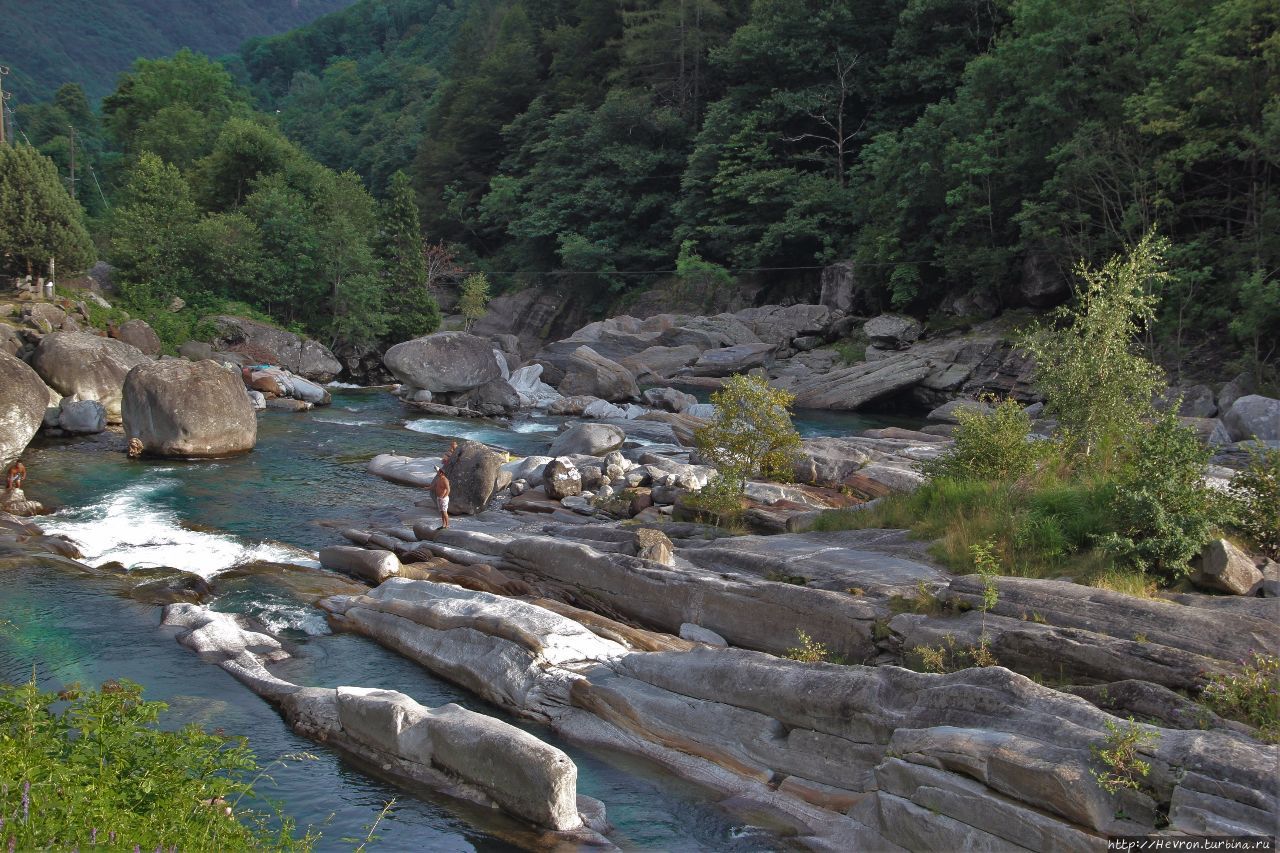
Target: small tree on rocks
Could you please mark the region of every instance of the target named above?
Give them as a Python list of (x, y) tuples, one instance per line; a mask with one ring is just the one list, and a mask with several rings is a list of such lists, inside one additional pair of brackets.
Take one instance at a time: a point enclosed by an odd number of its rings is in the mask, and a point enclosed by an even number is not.
[(485, 315), (490, 297), (490, 285), (486, 275), (482, 273), (474, 273), (466, 278), (461, 285), (461, 293), (459, 303), (459, 309), (465, 321), (465, 328), (468, 332), (474, 323)]
[(716, 406), (716, 416), (709, 424), (695, 431), (694, 439), (700, 455), (717, 469), (721, 488), (740, 495), (748, 477), (758, 474), (772, 480), (789, 481), (792, 477), (794, 459), (802, 440), (791, 422), (790, 407), (795, 397), (787, 392), (770, 387), (764, 379), (752, 376), (737, 375), (729, 378), (721, 389), (712, 395), (711, 402)]

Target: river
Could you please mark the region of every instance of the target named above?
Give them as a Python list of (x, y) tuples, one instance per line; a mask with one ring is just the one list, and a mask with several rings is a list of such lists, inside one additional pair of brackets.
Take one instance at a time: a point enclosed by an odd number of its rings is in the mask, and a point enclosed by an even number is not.
[[(509, 428), (490, 423), (416, 417), (383, 390), (337, 389), (332, 406), (305, 414), (261, 413), (257, 450), (241, 458), (200, 464), (128, 461), (118, 434), (86, 439), (38, 439), (26, 453), (30, 496), (60, 510), (38, 521), (48, 530), (72, 537), (93, 566), (117, 560), (128, 567), (171, 566), (215, 579), (215, 609), (251, 614), (293, 644), (295, 657), (274, 670), (296, 683), (332, 687), (344, 684), (400, 690), (428, 707), (453, 702), (502, 717), (501, 712), (362, 637), (331, 634), (319, 612), (299, 601), (268, 573), (216, 582), (230, 568), (259, 563), (315, 566), (315, 550), (340, 541), (330, 524), (386, 519), (422, 495), (366, 474), (363, 464), (377, 453), (439, 454), (453, 437), (479, 440), (522, 454), (544, 451), (557, 422), (526, 420)], [(273, 709), (217, 667), (202, 662), (159, 626), (161, 609), (119, 596), (102, 583), (41, 566), (0, 578), (0, 682), (37, 678), (45, 688), (125, 677), (145, 686), (147, 698), (169, 702), (166, 725), (197, 724), (247, 736), (262, 763), (305, 750), (317, 758), (276, 767), (260, 788), (300, 825), (323, 833), (318, 850), (349, 850), (364, 837), (385, 802), (397, 796), (396, 806), (379, 826), (373, 850), (457, 851), (518, 849), (522, 831), (515, 821), (426, 792), (405, 793), (292, 732)], [(716, 806), (704, 792), (631, 757), (566, 745), (544, 727), (512, 720), (566, 751), (580, 767), (579, 791), (603, 801), (616, 831), (610, 837), (624, 849), (673, 851), (777, 849), (787, 844), (767, 827), (743, 823)], [(802, 415), (796, 422), (805, 434), (844, 434), (879, 423), (856, 416)]]

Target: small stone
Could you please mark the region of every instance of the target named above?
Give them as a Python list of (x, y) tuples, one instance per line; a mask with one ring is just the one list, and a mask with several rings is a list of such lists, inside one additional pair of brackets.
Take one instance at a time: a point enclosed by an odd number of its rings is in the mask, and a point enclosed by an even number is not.
[(727, 648), (728, 644), (726, 640), (715, 632), (692, 623), (685, 622), (680, 625), (679, 636), (683, 639), (716, 647)]

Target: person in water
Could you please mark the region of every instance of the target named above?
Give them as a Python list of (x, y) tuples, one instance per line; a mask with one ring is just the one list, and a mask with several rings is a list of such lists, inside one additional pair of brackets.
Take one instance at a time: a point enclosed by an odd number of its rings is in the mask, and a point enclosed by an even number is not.
[(442, 528), (448, 529), (449, 525), (448, 509), (451, 486), (448, 479), (441, 468), (436, 466), (436, 475), (430, 487), (436, 501), (442, 519)]
[(27, 476), (27, 472), (25, 467), (21, 461), (17, 460), (10, 467), (7, 474), (7, 489), (11, 491), (13, 490), (20, 489)]

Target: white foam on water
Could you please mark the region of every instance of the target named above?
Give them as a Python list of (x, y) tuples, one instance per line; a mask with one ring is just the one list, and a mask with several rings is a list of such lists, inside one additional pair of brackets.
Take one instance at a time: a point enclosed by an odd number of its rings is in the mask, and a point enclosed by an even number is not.
[(359, 420), (349, 421), (331, 418), (313, 417), (311, 421), (322, 423), (339, 425), (353, 427), (359, 427), (374, 426), (378, 425), (379, 421), (363, 420)]
[(324, 387), (338, 389), (362, 389), (366, 387), (357, 384), (335, 381), (327, 383)]
[(323, 613), (316, 608), (281, 602), (252, 602), (245, 606), (244, 612), (258, 619), (274, 634), (287, 630), (299, 631), (310, 636), (326, 635), (331, 633)]
[(405, 422), (405, 428), (415, 432), (435, 435), (445, 438), (462, 439), (475, 441), (483, 443), (501, 441), (507, 430), (490, 427), (468, 427), (457, 421), (427, 418)]
[(125, 488), (92, 505), (63, 512), (41, 521), (48, 532), (65, 535), (77, 543), (87, 563), (96, 566), (115, 561), (128, 568), (171, 567), (210, 578), (232, 567), (259, 561), (318, 567), (314, 553), (279, 543), (269, 542), (247, 543), (229, 534), (193, 530), (183, 526), (176, 513), (155, 504), (155, 498), (178, 484), (166, 481), (160, 471), (146, 479)]
[(532, 421), (523, 421), (525, 422), (515, 423), (510, 427), (513, 432), (525, 434), (532, 433), (557, 432), (558, 427), (554, 424)]

